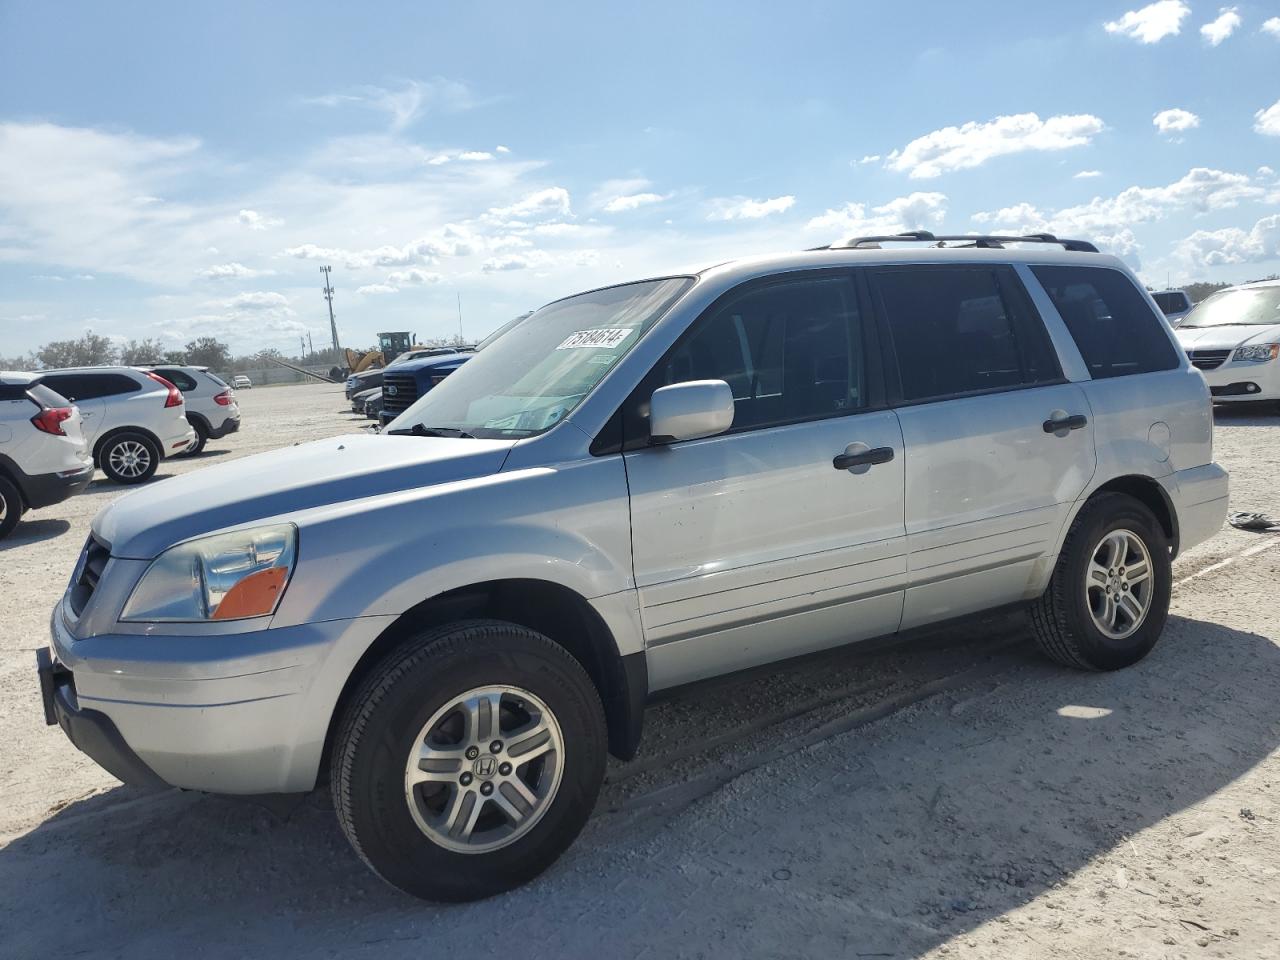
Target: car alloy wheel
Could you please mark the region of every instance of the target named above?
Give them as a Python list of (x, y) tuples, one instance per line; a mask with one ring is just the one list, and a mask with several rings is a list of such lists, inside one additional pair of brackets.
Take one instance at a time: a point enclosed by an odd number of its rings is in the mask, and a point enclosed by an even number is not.
[(528, 691), (508, 686), (486, 686), (468, 690), (434, 713), (416, 737), (405, 768), (405, 797), (416, 825), (431, 841), (448, 850), (468, 854), (485, 853), (505, 847), (527, 834), (550, 808), (560, 784), (565, 750), (559, 722), (544, 701)]
[(1087, 602), (1095, 627), (1108, 638), (1118, 641), (1129, 637), (1141, 627), (1151, 606), (1153, 591), (1151, 556), (1141, 537), (1126, 528), (1108, 532), (1094, 548), (1085, 575)]
[(151, 454), (144, 444), (135, 440), (124, 440), (115, 444), (111, 449), (108, 456), (108, 462), (113, 473), (124, 478), (130, 479), (143, 476), (151, 465)]

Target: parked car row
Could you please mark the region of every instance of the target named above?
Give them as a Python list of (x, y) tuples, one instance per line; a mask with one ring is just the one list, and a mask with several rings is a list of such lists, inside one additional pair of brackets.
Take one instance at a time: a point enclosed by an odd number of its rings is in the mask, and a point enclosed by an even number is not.
[(24, 512), (57, 503), (87, 487), (97, 466), (110, 481), (131, 485), (149, 481), (165, 458), (201, 452), (209, 440), (224, 437), (240, 428), (240, 413), (233, 389), (204, 367), (167, 365), (155, 367), (103, 366), (49, 370), (32, 373), (0, 373), (0, 536), (10, 533)]

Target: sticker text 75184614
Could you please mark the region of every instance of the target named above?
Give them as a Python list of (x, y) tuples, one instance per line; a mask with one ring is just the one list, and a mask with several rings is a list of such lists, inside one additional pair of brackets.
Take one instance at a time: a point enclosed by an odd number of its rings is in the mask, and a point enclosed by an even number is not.
[(580, 348), (598, 348), (613, 349), (621, 344), (633, 330), (628, 328), (598, 328), (574, 332), (558, 345), (557, 350)]

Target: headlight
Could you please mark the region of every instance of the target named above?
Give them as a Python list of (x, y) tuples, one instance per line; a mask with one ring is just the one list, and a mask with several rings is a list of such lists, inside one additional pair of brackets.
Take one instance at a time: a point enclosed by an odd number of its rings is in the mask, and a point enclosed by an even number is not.
[(1235, 351), (1234, 359), (1238, 361), (1251, 361), (1258, 362), (1274, 360), (1280, 352), (1280, 344), (1267, 344), (1243, 346)]
[(197, 539), (170, 548), (152, 562), (130, 596), (120, 619), (134, 622), (232, 620), (273, 614), (286, 586), (296, 558), (297, 529), (291, 524), (278, 524)]

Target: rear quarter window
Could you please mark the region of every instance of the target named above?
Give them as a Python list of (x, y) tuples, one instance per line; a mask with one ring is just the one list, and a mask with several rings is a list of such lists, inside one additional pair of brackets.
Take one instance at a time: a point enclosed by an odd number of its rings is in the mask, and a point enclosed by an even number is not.
[(1180, 357), (1165, 331), (1164, 321), (1154, 312), (1141, 292), (1125, 274), (1117, 270), (1102, 267), (1042, 266), (1030, 268), (1060, 313), (1094, 380), (1169, 370), (1179, 367)]
[(186, 373), (180, 370), (158, 368), (155, 372), (171, 382), (181, 391), (187, 392), (196, 390), (198, 385), (195, 379)]
[(42, 382), (71, 401), (87, 400), (124, 394), (139, 391), (141, 387), (136, 380), (122, 374), (112, 373), (87, 373), (81, 374), (52, 375), (43, 378)]

